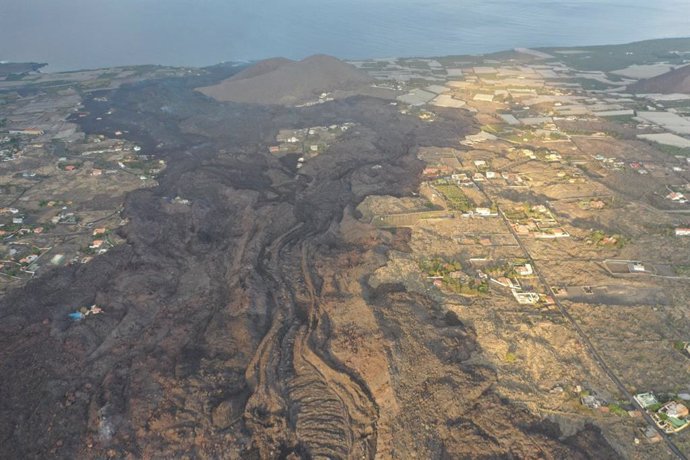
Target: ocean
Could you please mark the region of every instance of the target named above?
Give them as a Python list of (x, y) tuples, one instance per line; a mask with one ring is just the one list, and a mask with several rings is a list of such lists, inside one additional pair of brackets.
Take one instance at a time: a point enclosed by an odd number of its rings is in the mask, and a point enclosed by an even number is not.
[(252, 60), (276, 56), (302, 58), (312, 54), (323, 53), (350, 59), (399, 56), (431, 56), (484, 53), (518, 47), (567, 46), (622, 43), (646, 39), (690, 35), (690, 0), (444, 0), (265, 0), (259, 1), (209, 0), (0, 0), (0, 60), (48, 62), (52, 71), (136, 64), (154, 64), (203, 66), (225, 61)]

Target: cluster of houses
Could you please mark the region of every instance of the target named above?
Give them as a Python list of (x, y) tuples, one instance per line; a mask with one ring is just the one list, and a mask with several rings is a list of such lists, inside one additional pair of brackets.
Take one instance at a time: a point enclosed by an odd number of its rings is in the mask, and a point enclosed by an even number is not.
[[(517, 302), (522, 305), (532, 305), (536, 304), (541, 300), (541, 296), (537, 292), (524, 291), (522, 286), (517, 278), (511, 278), (507, 276), (502, 276), (495, 278), (490, 278), (491, 282), (501, 287), (509, 290)], [(516, 275), (522, 277), (529, 277), (534, 275), (534, 271), (532, 265), (528, 263), (514, 266), (513, 269)]]
[(560, 226), (553, 215), (550, 210), (543, 205), (531, 206), (526, 218), (522, 218), (511, 220), (511, 226), (518, 235), (546, 239), (570, 237), (569, 233)]
[(275, 155), (290, 153), (304, 153), (309, 155), (310, 157), (318, 155), (326, 146), (340, 135), (352, 128), (355, 124), (350, 122), (339, 124), (335, 124), (328, 126), (317, 126), (309, 128), (280, 130), (276, 137), (276, 141), (278, 145), (269, 146), (269, 152)]
[(19, 156), (21, 152), (21, 148), (19, 142), (16, 138), (5, 135), (0, 138), (0, 159), (3, 161), (11, 161), (15, 159)]
[(94, 239), (89, 246), (89, 249), (96, 251), (97, 254), (104, 254), (108, 249), (109, 243), (106, 238), (107, 230), (105, 227), (93, 229), (92, 235)]
[(93, 316), (98, 315), (103, 313), (103, 309), (95, 304), (90, 307), (91, 308), (82, 307), (77, 311), (68, 314), (68, 317), (74, 321), (80, 321), (84, 319), (89, 316)]
[(666, 197), (666, 199), (679, 204), (684, 204), (688, 202), (688, 200), (683, 193), (672, 191)]
[(644, 409), (648, 412), (659, 428), (668, 434), (671, 434), (679, 432), (690, 426), (690, 411), (687, 401), (681, 401), (673, 399), (663, 404), (659, 402), (656, 396), (652, 392), (641, 393), (634, 396), (635, 401)]

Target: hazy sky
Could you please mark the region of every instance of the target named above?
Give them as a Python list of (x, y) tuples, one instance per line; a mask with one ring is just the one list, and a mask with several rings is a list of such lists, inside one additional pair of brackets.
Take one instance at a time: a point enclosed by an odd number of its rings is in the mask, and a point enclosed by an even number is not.
[(649, 38), (690, 35), (690, 0), (563, 0), (243, 0), (0, 0), (0, 60), (27, 60), (49, 62), (53, 70), (145, 63), (184, 65), (206, 65), (222, 61), (254, 59), (280, 55), (295, 58), (324, 52), (344, 58), (477, 53), (522, 46), (618, 43)]

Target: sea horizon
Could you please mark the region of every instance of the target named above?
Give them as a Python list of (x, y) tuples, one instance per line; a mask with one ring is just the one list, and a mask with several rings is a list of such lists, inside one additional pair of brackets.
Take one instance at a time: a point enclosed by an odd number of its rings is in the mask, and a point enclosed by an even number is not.
[(0, 50), (0, 61), (48, 62), (46, 73), (144, 64), (202, 67), (224, 62), (249, 62), (279, 56), (297, 60), (315, 54), (328, 54), (345, 60), (487, 54), (516, 48), (569, 47), (620, 44), (655, 39), (683, 37), (690, 33), (690, 17), (681, 13), (688, 3), (682, 0), (666, 0), (652, 4), (638, 0), (609, 0), (602, 2), (571, 0), (563, 2), (544, 0), (527, 4), (513, 0), (467, 0), (456, 2), (441, 0), (428, 2), (379, 0), (325, 1), (301, 0), (296, 4), (268, 0), (260, 6), (208, 0), (202, 4), (184, 0), (170, 0), (164, 11), (152, 1), (122, 0), (116, 4), (103, 1), (73, 0), (44, 4), (38, 0), (9, 1), (0, 20), (0, 42), (11, 45)]

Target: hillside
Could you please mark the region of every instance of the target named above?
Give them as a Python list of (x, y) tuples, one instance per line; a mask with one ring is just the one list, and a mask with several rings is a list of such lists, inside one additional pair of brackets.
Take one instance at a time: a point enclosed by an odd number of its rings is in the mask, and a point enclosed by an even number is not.
[(678, 93), (683, 93), (690, 94), (690, 64), (686, 66), (672, 70), (659, 76), (643, 80), (629, 86), (628, 90), (635, 93), (659, 93), (663, 94)]
[(37, 71), (43, 67), (48, 65), (44, 63), (37, 63), (33, 62), (25, 63), (17, 63), (5, 62), (0, 64), (0, 79), (2, 79), (13, 76), (17, 79), (26, 74)]
[(238, 74), (213, 86), (198, 88), (200, 92), (217, 100), (247, 103), (284, 105), (293, 105), (315, 100), (321, 93), (337, 90), (355, 90), (369, 85), (373, 79), (352, 66), (332, 57), (323, 55), (315, 55), (298, 62), (281, 59), (262, 61)]
[(237, 81), (256, 77), (268, 73), (272, 72), (285, 65), (296, 62), (289, 59), (283, 58), (269, 58), (261, 61), (243, 70), (226, 80), (229, 81)]
[(685, 53), (690, 51), (690, 37), (680, 38), (656, 39), (616, 45), (608, 45), (573, 47), (554, 47), (536, 48), (540, 51), (556, 56), (558, 60), (577, 70), (602, 71), (608, 72), (625, 68), (634, 65), (640, 65), (653, 64), (662, 61), (674, 65), (683, 65)]

